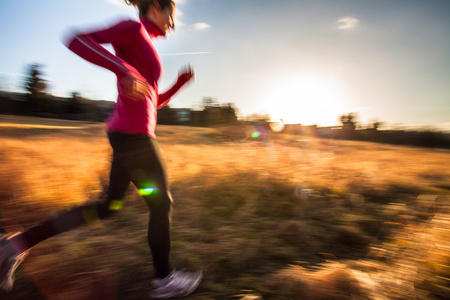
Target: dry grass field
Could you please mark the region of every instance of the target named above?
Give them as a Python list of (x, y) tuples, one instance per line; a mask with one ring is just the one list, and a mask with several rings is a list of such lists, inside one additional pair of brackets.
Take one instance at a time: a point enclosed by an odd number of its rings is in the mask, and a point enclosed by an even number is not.
[[(450, 299), (450, 151), (348, 141), (329, 140), (312, 137), (271, 133), (252, 139), (252, 133), (258, 128), (203, 128), (172, 126), (159, 126), (157, 132), (159, 142), (164, 151), (175, 202), (172, 251), (173, 266), (180, 269), (203, 270), (205, 277), (197, 292), (186, 299)], [(108, 174), (110, 150), (102, 124), (0, 116), (0, 223), (8, 232), (26, 228), (66, 208), (96, 199)], [(35, 247), (18, 271), (15, 289), (9, 294), (0, 296), (4, 300), (30, 299), (71, 300), (100, 299), (146, 299), (153, 273), (146, 237), (148, 210), (134, 189), (130, 188), (126, 205), (119, 214), (106, 221), (81, 228), (50, 239)]]

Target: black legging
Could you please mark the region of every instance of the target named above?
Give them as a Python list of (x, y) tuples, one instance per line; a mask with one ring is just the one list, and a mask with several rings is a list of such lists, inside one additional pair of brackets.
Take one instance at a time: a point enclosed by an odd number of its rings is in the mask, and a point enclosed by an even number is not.
[(170, 272), (169, 256), (170, 250), (170, 234), (172, 207), (173, 203), (163, 165), (158, 151), (159, 147), (155, 139), (149, 136), (127, 134), (114, 132), (108, 134), (113, 151), (113, 156), (110, 175), (110, 181), (105, 200), (100, 203), (81, 206), (61, 213), (55, 217), (51, 218), (44, 222), (25, 231), (21, 236), (29, 248), (48, 238), (99, 219), (107, 218), (122, 208), (124, 195), (131, 181), (137, 188), (140, 194), (145, 200), (151, 212), (148, 229), (148, 242), (152, 253), (155, 272), (157, 278), (165, 278)]

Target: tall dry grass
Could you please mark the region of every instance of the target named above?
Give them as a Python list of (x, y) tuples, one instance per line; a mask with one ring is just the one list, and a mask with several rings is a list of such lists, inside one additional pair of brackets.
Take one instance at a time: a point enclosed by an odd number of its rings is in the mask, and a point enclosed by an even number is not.
[[(449, 218), (450, 171), (447, 167), (450, 156), (449, 151), (402, 147), (379, 144), (319, 139), (306, 136), (271, 134), (263, 139), (253, 140), (250, 133), (258, 128), (201, 128), (160, 126), (157, 133), (164, 152), (176, 205), (173, 228), (172, 259), (175, 268), (203, 269), (206, 278), (192, 299), (411, 299), (446, 298), (449, 294), (450, 262), (448, 258), (450, 225)], [(107, 177), (110, 150), (101, 125), (78, 123), (48, 123), (41, 119), (24, 120), (16, 119), (0, 126), (0, 209), (3, 225), (9, 230), (32, 225), (64, 208), (91, 200), (101, 193), (102, 179)], [(131, 188), (126, 206), (118, 215), (107, 221), (78, 229), (51, 239), (35, 247), (19, 272), (16, 287), (5, 299), (141, 299), (147, 295), (152, 274), (151, 259), (146, 243), (147, 208)]]

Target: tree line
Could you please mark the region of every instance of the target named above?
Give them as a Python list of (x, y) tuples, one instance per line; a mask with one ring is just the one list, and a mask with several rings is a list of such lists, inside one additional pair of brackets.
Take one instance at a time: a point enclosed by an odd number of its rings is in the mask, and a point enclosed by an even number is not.
[[(105, 120), (114, 108), (114, 102), (108, 101), (86, 99), (78, 91), (73, 91), (68, 98), (56, 97), (48, 93), (49, 85), (43, 78), (42, 64), (30, 64), (28, 68), (27, 75), (23, 83), (24, 93), (10, 93), (0, 92), (0, 114), (6, 114), (27, 115), (43, 117), (101, 122)], [(357, 113), (350, 113), (339, 116), (340, 126), (329, 127), (303, 126), (299, 124), (284, 126), (276, 132), (309, 135), (314, 135), (321, 138), (344, 139), (376, 142), (394, 144), (444, 148), (450, 148), (450, 135), (434, 130), (419, 130), (415, 131), (395, 130), (379, 130), (382, 122), (374, 121), (365, 126), (360, 125)], [(270, 132), (271, 128), (270, 115), (260, 115), (256, 114), (249, 116), (242, 120), (238, 120), (237, 111), (232, 103), (220, 104), (214, 97), (204, 97), (200, 109), (174, 108), (167, 106), (158, 111), (158, 123), (169, 125), (208, 126), (228, 125), (233, 124), (239, 126), (249, 126), (265, 127)]]
[[(29, 115), (43, 117), (49, 117), (67, 119), (93, 121), (104, 121), (114, 108), (114, 103), (110, 101), (105, 101), (93, 100), (85, 98), (77, 91), (73, 91), (68, 98), (52, 96), (49, 92), (49, 85), (43, 77), (43, 66), (39, 64), (30, 64), (28, 68), (26, 77), (23, 83), (24, 94), (16, 94), (0, 93), (0, 113), (7, 114)], [(232, 103), (221, 104), (215, 99), (211, 97), (205, 97), (203, 100), (203, 106), (200, 110), (186, 109), (177, 109), (167, 106), (158, 111), (159, 124), (205, 126), (232, 124), (238, 121), (236, 110)]]

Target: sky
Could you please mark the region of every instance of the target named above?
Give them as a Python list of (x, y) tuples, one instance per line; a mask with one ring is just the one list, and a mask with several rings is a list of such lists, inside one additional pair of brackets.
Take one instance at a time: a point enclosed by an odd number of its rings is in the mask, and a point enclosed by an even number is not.
[[(162, 92), (176, 80), (179, 69), (190, 62), (196, 70), (196, 80), (174, 97), (170, 103), (170, 107), (201, 108), (204, 97), (210, 97), (221, 103), (232, 103), (239, 115), (270, 114), (273, 121), (282, 120), (286, 123), (316, 124), (320, 126), (339, 125), (339, 115), (357, 112), (360, 123), (382, 122), (388, 127), (427, 127), (450, 131), (450, 0), (178, 0), (177, 4), (176, 29), (167, 39), (160, 38), (153, 42), (162, 60), (164, 73), (159, 85)], [(137, 19), (137, 12), (119, 0), (26, 0), (18, 1), (0, 0), (0, 90), (21, 91), (28, 66), (33, 63), (39, 63), (53, 95), (69, 97), (74, 90), (86, 98), (113, 101), (117, 98), (115, 74), (84, 61), (66, 48), (61, 41), (66, 34), (75, 30), (93, 30), (106, 27), (124, 19)]]

